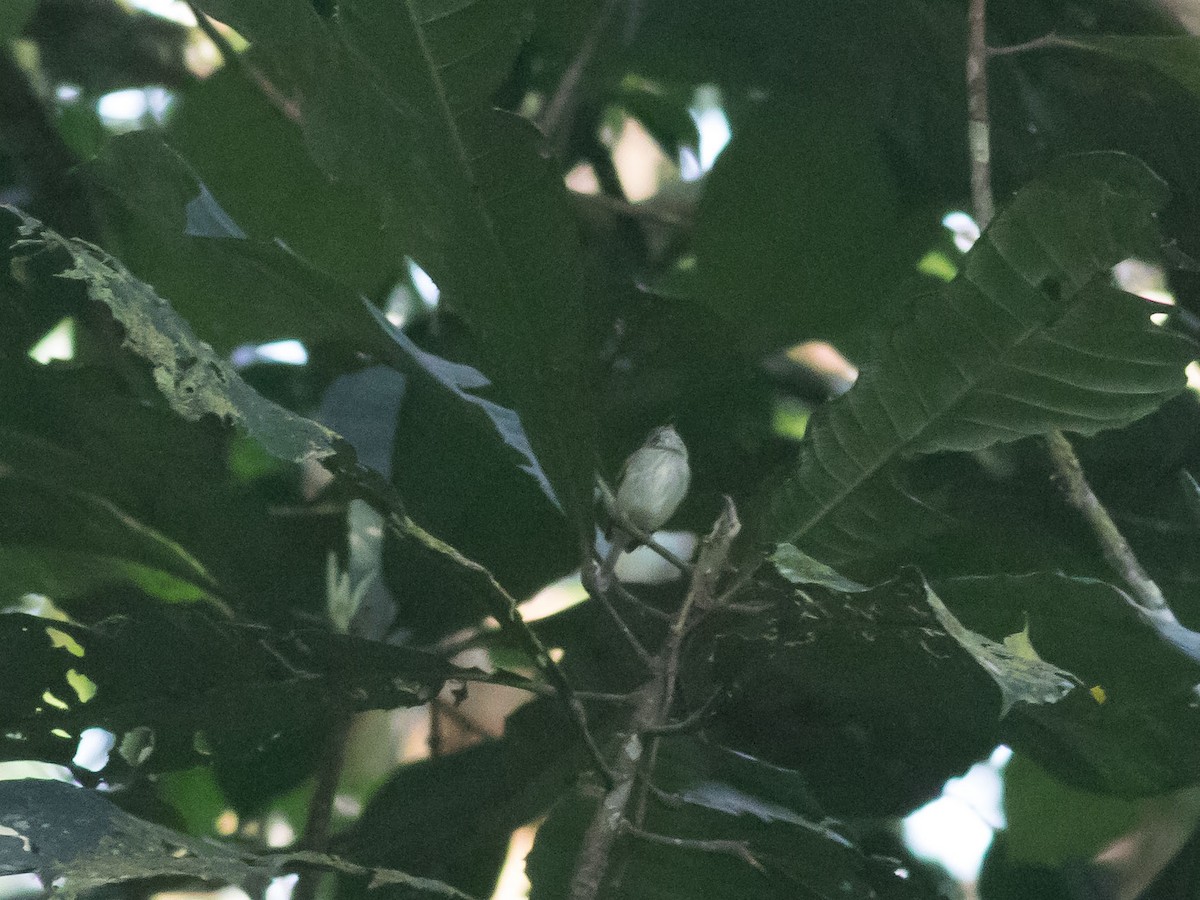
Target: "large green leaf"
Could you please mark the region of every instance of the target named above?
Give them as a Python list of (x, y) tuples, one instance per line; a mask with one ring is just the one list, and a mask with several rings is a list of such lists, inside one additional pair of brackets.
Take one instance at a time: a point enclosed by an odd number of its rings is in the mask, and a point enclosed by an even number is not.
[(1057, 704), (1044, 705), (1019, 704), (1005, 722), (1005, 741), (1026, 753), (1064, 782), (1092, 791), (1131, 797), (1157, 794), (1194, 782), (1200, 770), (1200, 754), (1193, 751), (1200, 733), (1200, 713), (1194, 705), (1194, 689), (1200, 670), (1188, 647), (1172, 644), (1173, 633), (1139, 614), (1127, 594), (1098, 580), (1051, 574), (950, 579), (937, 584), (938, 593), (968, 627), (997, 640), (1023, 633), (1034, 651), (1044, 660), (1071, 670), (1081, 686)]
[[(88, 162), (82, 169), (113, 224), (115, 250), (123, 262), (172, 304), (205, 340), (223, 354), (242, 344), (293, 338), (308, 342), (343, 340), (358, 350), (386, 357), (391, 344), (372, 319), (358, 291), (305, 261), (303, 244), (292, 250), (293, 230), (276, 231), (287, 220), (253, 221), (256, 229), (270, 228), (265, 237), (226, 212), (221, 202), (183, 157), (154, 133), (141, 131), (115, 137), (100, 156)], [(299, 176), (293, 172), (294, 205), (303, 205), (307, 221), (319, 220), (325, 229), (325, 243), (343, 251), (352, 238), (361, 244), (363, 227), (355, 229), (306, 183), (295, 183)], [(372, 245), (375, 256), (387, 257), (386, 249)], [(278, 158), (275, 163), (285, 165), (292, 161)]]
[[(727, 745), (775, 764), (801, 770), (822, 806), (834, 815), (867, 816), (903, 814), (935, 797), (947, 778), (961, 772), (999, 742), (1001, 698), (994, 682), (937, 619), (927, 597), (928, 587), (919, 573), (911, 569), (871, 589), (846, 593), (818, 585), (828, 580), (823, 573), (803, 574), (790, 565), (788, 571), (810, 583), (801, 588), (760, 593), (756, 600), (768, 601), (763, 613), (713, 625), (713, 639), (696, 641), (685, 674), (689, 693), (702, 698), (713, 690), (709, 677), (728, 688), (731, 700), (717, 711), (709, 735)], [(936, 732), (939, 740), (930, 744), (921, 737)]]
[[(337, 838), (333, 850), (362, 863), (395, 866), (418, 875), (442, 879), (477, 896), (490, 896), (513, 830), (543, 815), (563, 791), (570, 789), (582, 762), (580, 748), (571, 731), (562, 727), (561, 711), (547, 698), (526, 705), (507, 718), (502, 739), (490, 739), (466, 749), (400, 767), (372, 797), (358, 822)], [(361, 896), (356, 891), (342, 896)]]
[(902, 228), (897, 209), (897, 188), (873, 124), (842, 97), (817, 101), (803, 93), (760, 109), (739, 127), (706, 181), (695, 237), (697, 299), (735, 327), (742, 346), (756, 358), (806, 339), (836, 340), (845, 349), (842, 339), (873, 324), (890, 288), (917, 256), (912, 229)]
[(106, 773), (118, 776), (132, 765), (155, 771), (180, 769), (206, 761), (244, 770), (265, 756), (277, 757), (281, 747), (301, 757), (304, 749), (290, 745), (325, 726), (339, 711), (420, 705), (436, 695), (445, 681), (497, 680), (520, 685), (522, 678), (459, 668), (434, 655), (311, 628), (287, 632), (226, 620), (196, 606), (158, 606), (147, 600), (124, 614), (87, 626), (13, 613), (0, 614), (0, 636), (6, 649), (0, 668), (7, 688), (0, 705), (0, 758), (69, 762), (84, 729), (102, 727), (118, 736), (139, 736), (139, 754), (114, 753)]
[(392, 885), (403, 890), (406, 897), (472, 900), (446, 884), (388, 869), (371, 870), (317, 852), (258, 856), (240, 847), (200, 840), (125, 812), (102, 793), (51, 780), (28, 778), (0, 782), (0, 875), (36, 873), (46, 885), (54, 884), (54, 894), (71, 899), (117, 885), (126, 886), (166, 878), (183, 879), (215, 885), (257, 885), (299, 864), (371, 878), (373, 886)]
[(1151, 322), (1148, 304), (1111, 286), (1110, 267), (1127, 257), (1155, 258), (1159, 249), (1153, 214), (1165, 200), (1165, 186), (1142, 163), (1120, 154), (1097, 154), (1069, 159), (1020, 192), (970, 251), (956, 280), (941, 292), (917, 299), (907, 320), (890, 337), (852, 390), (812, 416), (798, 469), (775, 488), (768, 500), (762, 531), (768, 539), (792, 539), (826, 561), (868, 555), (891, 538), (890, 529), (915, 503), (898, 484), (905, 458), (944, 451), (971, 451), (1060, 428), (1088, 435), (1129, 423), (1151, 412), (1185, 386), (1183, 367), (1194, 355), (1193, 343)]
[[(5, 471), (0, 483), (0, 571), (3, 587), (0, 603), (11, 602), (27, 591), (45, 594), (76, 617), (88, 622), (121, 609), (110, 588), (131, 584), (162, 600), (198, 599), (215, 595), (244, 614), (273, 619), (281, 605), (320, 611), (325, 601), (325, 558), (344, 538), (344, 519), (337, 509), (287, 517), (271, 512), (281, 502), (299, 502), (288, 486), (286, 469), (276, 484), (262, 479), (250, 483), (233, 473), (229, 458), (232, 433), (210, 421), (187, 422), (166, 406), (135, 395), (119, 376), (98, 367), (43, 366), (19, 359), (0, 363), (0, 461)], [(46, 278), (48, 285), (78, 300), (84, 292), (74, 281)]]
[[(1103, 581), (1054, 573), (946, 579), (930, 587), (913, 568), (870, 590), (854, 583), (831, 587), (829, 575), (790, 552), (782, 556), (781, 572), (803, 585), (782, 599), (764, 593), (765, 612), (717, 626), (713, 642), (699, 642), (687, 671), (701, 697), (711, 655), (716, 679), (732, 688), (734, 701), (718, 711), (712, 733), (736, 748), (806, 772), (819, 799), (836, 812), (874, 815), (910, 809), (1001, 740), (1024, 752), (1063, 781), (1093, 791), (1132, 797), (1156, 794), (1193, 782), (1200, 771), (1200, 755), (1192, 752), (1200, 722), (1193, 700), (1198, 671), (1192, 631), (1190, 644), (1137, 613), (1127, 595)], [(919, 735), (938, 732), (936, 749), (922, 742)]]
[[(582, 301), (578, 241), (559, 173), (540, 152), (537, 133), (527, 121), (489, 108), (488, 97), (509, 70), (531, 23), (525, 0), (439, 0), (399, 4), (362, 0), (340, 3), (337, 17), (324, 21), (305, 0), (238, 2), (210, 0), (200, 5), (242, 32), (253, 43), (249, 59), (271, 80), (287, 114), (301, 127), (313, 157), (331, 178), (370, 184), (386, 196), (383, 227), (396, 228), (407, 251), (427, 270), (442, 290), (442, 302), (465, 317), (482, 349), (487, 370), (513, 400), (537, 453), (570, 514), (580, 515), (590, 494), (589, 419), (583, 388), (585, 306)], [(562, 429), (563, 421), (577, 422), (579, 427)]]

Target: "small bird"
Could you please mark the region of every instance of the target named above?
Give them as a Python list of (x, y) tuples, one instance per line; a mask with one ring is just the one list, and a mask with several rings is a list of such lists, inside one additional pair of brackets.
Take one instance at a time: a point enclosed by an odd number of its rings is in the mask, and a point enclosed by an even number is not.
[(611, 530), (612, 544), (600, 570), (602, 578), (607, 579), (612, 573), (618, 558), (635, 543), (636, 538), (620, 527), (622, 519), (647, 535), (658, 530), (673, 516), (687, 494), (690, 483), (690, 471), (686, 446), (672, 425), (655, 427), (641, 447), (628, 457), (624, 465), (614, 503), (616, 515)]

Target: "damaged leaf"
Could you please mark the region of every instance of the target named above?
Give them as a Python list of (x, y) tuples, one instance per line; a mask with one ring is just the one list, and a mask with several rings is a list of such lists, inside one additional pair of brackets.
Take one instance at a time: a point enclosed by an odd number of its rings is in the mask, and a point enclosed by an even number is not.
[(81, 240), (64, 238), (32, 217), (12, 207), (4, 207), (23, 220), (18, 230), (22, 237), (12, 248), (32, 254), (47, 251), (65, 251), (72, 259), (73, 266), (59, 273), (59, 277), (84, 282), (89, 299), (105, 304), (125, 331), (124, 347), (150, 364), (155, 383), (174, 411), (188, 421), (197, 421), (208, 415), (245, 430), (273, 456), (295, 462), (332, 456), (337, 435), (317, 423), (288, 411), (265, 398), (243, 381), (228, 363), (197, 337), (189, 325), (148, 285), (136, 278), (118, 261), (99, 248)]

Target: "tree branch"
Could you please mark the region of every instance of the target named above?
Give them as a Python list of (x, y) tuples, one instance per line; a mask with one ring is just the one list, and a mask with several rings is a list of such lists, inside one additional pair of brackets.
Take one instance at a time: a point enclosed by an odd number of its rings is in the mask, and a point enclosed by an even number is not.
[[(725, 509), (702, 544), (687, 593), (654, 660), (654, 675), (638, 692), (638, 703), (631, 716), (628, 733), (623, 737), (618, 757), (612, 768), (612, 785), (603, 797), (585, 834), (568, 894), (570, 900), (594, 900), (599, 896), (617, 840), (630, 826), (628, 810), (635, 801), (635, 789), (640, 779), (644, 788), (648, 783), (645, 773), (652, 771), (658, 738), (654, 734), (668, 724), (677, 681), (680, 655), (695, 612), (709, 608), (714, 601), (716, 583), (725, 569), (731, 545), (741, 528), (732, 502), (727, 499)], [(635, 804), (640, 807), (646, 798), (644, 789)]]
[(401, 537), (414, 539), (429, 550), (451, 560), (475, 582), (491, 613), (505, 633), (519, 646), (523, 647), (552, 686), (560, 702), (587, 749), (597, 770), (606, 781), (610, 781), (605, 760), (590, 731), (583, 705), (564, 673), (520, 614), (518, 601), (505, 589), (488, 569), (424, 529), (409, 517), (397, 492), (385, 478), (357, 462), (350, 453), (338, 453), (321, 461), (331, 473), (344, 479), (364, 501), (381, 513), (387, 526)]
[(971, 166), (970, 170), (972, 203), (975, 217), (982, 232), (994, 216), (994, 200), (991, 184), (990, 120), (988, 106), (987, 53), (986, 38), (986, 0), (970, 0), (968, 27), (968, 49), (966, 61), (966, 82), (968, 98), (968, 143)]
[(1055, 431), (1046, 437), (1048, 452), (1067, 501), (1080, 512), (1093, 532), (1108, 563), (1130, 587), (1136, 600), (1143, 608), (1157, 612), (1168, 610), (1168, 605), (1160, 589), (1143, 568), (1130, 546), (1086, 479), (1079, 460), (1068, 440), (1061, 432)]
[[(986, 45), (986, 0), (970, 0), (966, 76), (968, 99), (968, 140), (970, 149), (972, 202), (976, 220), (981, 230), (986, 229), (994, 215), (994, 201), (991, 184), (990, 131), (987, 90), (987, 64), (989, 56), (1002, 55), (1051, 46), (1072, 46), (1071, 42), (1049, 35), (1021, 45), (991, 50)], [(1070, 443), (1061, 431), (1053, 430), (1046, 437), (1049, 458), (1069, 504), (1081, 514), (1091, 530), (1109, 564), (1132, 589), (1135, 599), (1144, 609), (1157, 612), (1167, 610), (1168, 606), (1162, 592), (1141, 565), (1124, 537), (1086, 480), (1082, 467)]]
[[(335, 795), (340, 782), (345, 758), (346, 744), (353, 718), (352, 714), (344, 710), (337, 710), (335, 714), (336, 718), (325, 736), (316, 772), (317, 780), (308, 808), (302, 845), (303, 850), (322, 853), (328, 849)], [(293, 900), (312, 900), (316, 896), (320, 881), (319, 871), (309, 870), (301, 872), (292, 896)]]

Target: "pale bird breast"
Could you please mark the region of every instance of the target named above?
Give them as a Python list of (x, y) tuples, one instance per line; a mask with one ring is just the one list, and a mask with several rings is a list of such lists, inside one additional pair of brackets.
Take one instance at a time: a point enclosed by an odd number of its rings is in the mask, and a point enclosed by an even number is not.
[(629, 473), (620, 485), (617, 497), (618, 505), (632, 524), (647, 532), (657, 530), (673, 515), (687, 493), (690, 477), (686, 461), (675, 451), (654, 450), (644, 451), (645, 455), (631, 464)]

